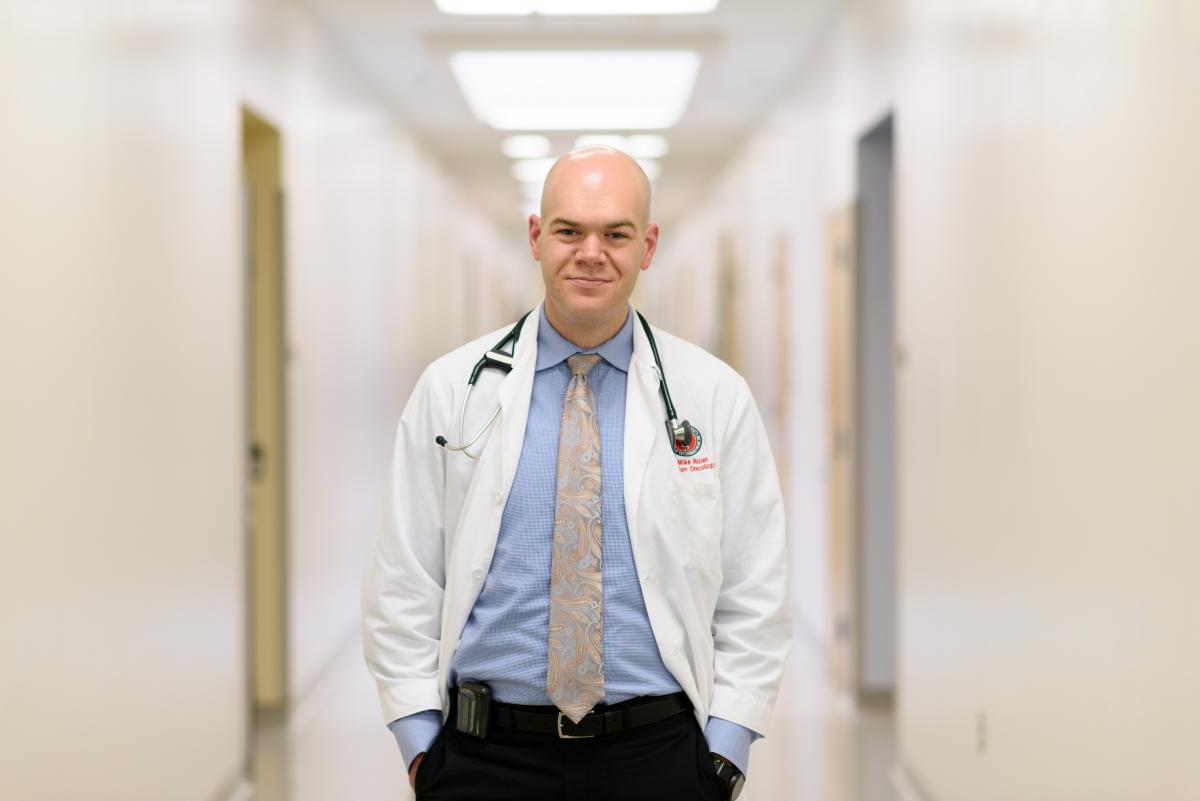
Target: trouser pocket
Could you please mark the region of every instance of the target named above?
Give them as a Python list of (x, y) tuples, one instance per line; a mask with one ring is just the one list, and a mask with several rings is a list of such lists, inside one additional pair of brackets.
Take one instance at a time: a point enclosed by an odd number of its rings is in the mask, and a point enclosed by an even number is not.
[(445, 762), (445, 745), (444, 741), (447, 735), (447, 724), (443, 724), (443, 726), (429, 747), (417, 770), (414, 780), (414, 789), (417, 799), (420, 799), (423, 793), (428, 791), (430, 782), (437, 776)]

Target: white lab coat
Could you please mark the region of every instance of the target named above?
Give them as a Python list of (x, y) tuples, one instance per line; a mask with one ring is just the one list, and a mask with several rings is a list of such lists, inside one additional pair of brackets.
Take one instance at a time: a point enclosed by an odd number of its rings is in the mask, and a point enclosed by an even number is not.
[[(699, 429), (703, 444), (690, 463), (681, 463), (669, 445), (657, 371), (645, 333), (635, 319), (633, 356), (628, 371), (624, 443), (624, 493), (629, 535), (648, 615), (664, 663), (693, 703), (701, 726), (711, 714), (764, 733), (773, 706), (791, 639), (783, 504), (768, 439), (746, 382), (728, 366), (696, 346), (655, 329), (654, 333), (677, 413)], [(400, 418), (382, 522), (370, 553), (362, 591), (364, 656), (377, 683), (385, 722), (429, 709), (447, 710), (447, 675), (464, 626), (489, 569), (504, 508), (521, 453), (535, 369), (539, 309), (524, 321), (511, 374), (484, 370), (470, 398), (465, 433), (471, 438), (499, 403), (501, 412), (493, 428), (472, 448), (479, 461), (436, 445), (435, 436), (443, 433), (453, 445), (459, 443), (458, 414), (468, 375), (476, 361), (506, 333), (507, 328), (489, 334), (433, 362), (420, 378)]]

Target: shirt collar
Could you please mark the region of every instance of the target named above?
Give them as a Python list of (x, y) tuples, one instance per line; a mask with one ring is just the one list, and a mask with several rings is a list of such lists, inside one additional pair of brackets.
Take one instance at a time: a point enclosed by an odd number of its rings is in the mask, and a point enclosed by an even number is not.
[(540, 314), (537, 338), (537, 354), (535, 371), (539, 371), (554, 366), (577, 353), (595, 353), (600, 355), (607, 363), (623, 372), (627, 372), (633, 353), (633, 309), (627, 306), (627, 315), (624, 325), (613, 337), (596, 347), (587, 349), (581, 349), (566, 339), (553, 328), (547, 318), (543, 304)]

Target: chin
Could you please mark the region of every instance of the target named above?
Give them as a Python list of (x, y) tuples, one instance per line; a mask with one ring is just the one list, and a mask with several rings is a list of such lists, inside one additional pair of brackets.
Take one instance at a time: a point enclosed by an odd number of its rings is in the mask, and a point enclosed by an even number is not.
[(559, 303), (564, 312), (577, 319), (589, 321), (598, 320), (612, 313), (613, 307), (613, 301), (611, 297), (594, 295), (562, 297)]

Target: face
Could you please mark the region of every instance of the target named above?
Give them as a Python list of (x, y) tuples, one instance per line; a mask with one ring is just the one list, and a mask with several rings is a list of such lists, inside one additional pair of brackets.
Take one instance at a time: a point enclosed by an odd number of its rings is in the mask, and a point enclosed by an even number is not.
[(648, 186), (637, 164), (621, 153), (601, 153), (574, 159), (570, 156), (559, 162), (547, 182), (543, 195), (542, 215), (530, 215), (529, 240), (533, 257), (540, 262), (546, 289), (547, 313), (555, 324), (589, 332), (622, 322), (639, 273), (649, 267), (658, 241), (658, 225), (648, 222)]

